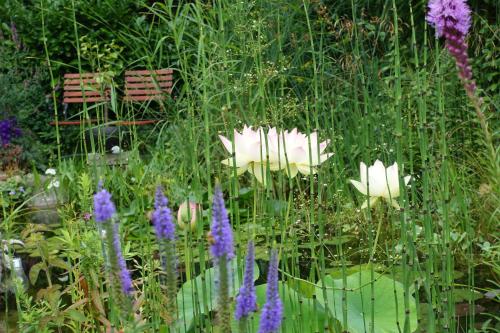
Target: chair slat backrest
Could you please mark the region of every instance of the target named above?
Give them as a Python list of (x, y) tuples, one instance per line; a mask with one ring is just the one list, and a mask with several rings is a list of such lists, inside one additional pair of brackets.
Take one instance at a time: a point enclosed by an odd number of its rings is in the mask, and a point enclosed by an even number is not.
[(100, 73), (68, 73), (64, 75), (64, 97), (63, 102), (69, 104), (73, 103), (96, 102), (103, 102), (109, 100), (109, 89), (103, 90), (101, 85), (97, 80)]
[(171, 93), (173, 84), (173, 69), (162, 69), (158, 70), (141, 70), (125, 71), (125, 95), (124, 100), (129, 101), (163, 100)]

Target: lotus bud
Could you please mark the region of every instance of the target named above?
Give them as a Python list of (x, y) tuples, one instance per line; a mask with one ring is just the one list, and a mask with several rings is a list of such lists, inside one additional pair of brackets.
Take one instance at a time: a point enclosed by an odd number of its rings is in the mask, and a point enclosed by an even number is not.
[(185, 201), (180, 205), (178, 210), (177, 217), (178, 225), (183, 230), (188, 222), (190, 224), (190, 228), (193, 232), (196, 228), (196, 223), (198, 218), (201, 213), (201, 205), (191, 201)]

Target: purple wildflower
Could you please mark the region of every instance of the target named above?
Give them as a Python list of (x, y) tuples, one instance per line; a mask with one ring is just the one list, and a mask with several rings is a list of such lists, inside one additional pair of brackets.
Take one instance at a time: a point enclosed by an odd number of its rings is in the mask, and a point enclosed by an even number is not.
[(21, 131), (17, 126), (17, 122), (15, 118), (9, 118), (11, 119), (6, 119), (0, 120), (0, 145), (6, 145), (10, 144), (12, 139), (21, 135)]
[(116, 208), (111, 200), (111, 194), (107, 190), (103, 189), (94, 195), (94, 214), (96, 222), (100, 222), (101, 223), (111, 219), (116, 212)]
[(464, 36), (467, 35), (471, 25), (470, 9), (464, 0), (430, 0), (428, 6), (429, 10), (427, 14), (427, 21), (436, 28), (436, 33), (437, 37), (445, 37), (446, 29), (453, 28), (459, 32)]
[(269, 333), (276, 332), (279, 328), (281, 324), (283, 313), (283, 305), (280, 298), (278, 290), (278, 259), (277, 252), (274, 248), (271, 252), (267, 281), (266, 302), (263, 307), (262, 313), (260, 319), (259, 328), (258, 333)]
[(168, 207), (168, 200), (164, 195), (162, 191), (161, 187), (158, 187), (156, 192), (155, 199), (155, 209), (152, 215), (152, 219), (156, 234), (158, 239), (162, 239), (175, 240), (175, 225), (173, 222), (171, 211)]
[(132, 281), (129, 270), (127, 268), (126, 263), (123, 256), (120, 243), (118, 229), (118, 225), (114, 223), (113, 228), (113, 247), (115, 254), (115, 258), (120, 279), (123, 293), (130, 296), (133, 290)]
[(156, 235), (158, 239), (160, 254), (161, 265), (166, 275), (160, 277), (160, 281), (165, 282), (165, 290), (167, 302), (166, 307), (169, 314), (167, 321), (170, 324), (175, 320), (177, 311), (176, 299), (177, 281), (176, 267), (177, 263), (175, 252), (175, 226), (171, 212), (171, 211), (168, 207), (168, 201), (162, 191), (162, 187), (158, 186), (155, 195), (155, 201), (154, 205), (155, 209), (152, 215), (152, 219)]
[(131, 295), (133, 289), (131, 277), (126, 265), (122, 252), (120, 242), (118, 230), (118, 225), (111, 219), (116, 212), (116, 209), (111, 199), (111, 194), (106, 189), (102, 188), (102, 182), (99, 182), (99, 186), (100, 190), (94, 195), (94, 211), (95, 221), (99, 223), (103, 223), (107, 222), (103, 230), (107, 230), (108, 247), (113, 254), (109, 259), (111, 264), (110, 271), (117, 274), (119, 278), (122, 290), (125, 295)]
[(168, 200), (163, 193), (162, 187), (158, 185), (155, 195), (154, 209), (155, 208), (163, 207), (168, 205)]
[(254, 277), (253, 273), (254, 269), (254, 259), (255, 255), (254, 250), (254, 245), (252, 241), (248, 241), (248, 247), (247, 254), (245, 262), (245, 270), (244, 274), (243, 283), (239, 291), (239, 294), (236, 299), (235, 318), (239, 320), (245, 317), (248, 317), (251, 312), (257, 311), (257, 301), (255, 288), (254, 283)]
[(219, 186), (216, 186), (213, 201), (213, 208), (211, 231), (211, 235), (213, 238), (213, 242), (211, 246), (211, 252), (216, 262), (223, 257), (227, 260), (234, 258), (234, 251), (232, 230), (229, 221), (227, 210), (226, 210), (222, 192)]
[(436, 37), (444, 37), (446, 41), (445, 45), (449, 52), (455, 59), (459, 72), (459, 76), (464, 82), (464, 86), (468, 93), (473, 94), (476, 89), (476, 85), (472, 78), (472, 71), (467, 54), (468, 46), (465, 40), (471, 25), (471, 11), (465, 0), (430, 0), (428, 6), (429, 10), (427, 14), (427, 21), (436, 28)]

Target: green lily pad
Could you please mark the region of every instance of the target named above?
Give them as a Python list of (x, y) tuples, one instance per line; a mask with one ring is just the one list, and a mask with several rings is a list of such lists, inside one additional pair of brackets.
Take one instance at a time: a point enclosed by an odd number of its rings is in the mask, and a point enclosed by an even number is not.
[[(319, 303), (329, 310), (331, 315), (341, 322), (344, 330), (353, 333), (377, 332), (382, 333), (396, 333), (408, 331), (413, 332), (417, 329), (417, 312), (415, 298), (408, 296), (408, 303), (405, 307), (404, 289), (402, 284), (383, 275), (373, 272), (373, 276), (371, 270), (364, 270), (346, 277), (346, 285), (342, 279), (334, 279), (329, 276), (325, 278), (326, 294), (326, 299), (322, 287), (318, 284), (316, 293)], [(345, 301), (342, 300), (345, 295)]]

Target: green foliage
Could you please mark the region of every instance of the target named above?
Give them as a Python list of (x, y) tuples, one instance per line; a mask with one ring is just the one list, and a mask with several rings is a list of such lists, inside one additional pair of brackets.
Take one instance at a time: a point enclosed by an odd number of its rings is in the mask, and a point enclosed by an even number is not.
[[(373, 330), (377, 332), (392, 333), (403, 331), (414, 332), (417, 327), (417, 306), (414, 298), (408, 294), (405, 298), (405, 291), (402, 284), (382, 275), (369, 270), (362, 270), (357, 273), (348, 276), (344, 279), (333, 279), (328, 275), (317, 288), (318, 301), (324, 308), (328, 308), (332, 316), (341, 322), (344, 330), (355, 333), (360, 333)], [(327, 288), (324, 294), (322, 284)]]
[[(141, 16), (139, 9), (142, 5), (142, 1), (132, 0), (125, 1), (117, 0), (95, 1), (96, 0), (74, 1), (68, 0), (48, 1), (44, 0), (30, 3), (14, 0), (1, 3), (2, 10), (0, 16), (0, 20), (3, 24), (4, 35), (10, 35), (9, 26), (12, 21), (17, 27), (20, 41), (31, 54), (39, 59), (45, 59), (43, 48), (39, 48), (43, 38), (47, 43), (51, 63), (57, 72), (59, 68), (67, 66), (77, 68), (78, 60), (76, 56), (76, 44), (73, 17), (77, 17), (79, 22), (77, 29), (80, 36), (86, 35), (92, 40), (105, 42), (116, 38), (124, 28), (123, 18), (131, 19)], [(83, 69), (91, 69), (90, 59), (84, 60)]]
[[(335, 329), (339, 327), (337, 322), (331, 319), (329, 324), (328, 317), (323, 306), (319, 302), (306, 297), (285, 284), (279, 283), (279, 294), (284, 306), (284, 319), (282, 323), (282, 328), (283, 332), (303, 333), (314, 333), (319, 331), (323, 332), (337, 332)], [(267, 284), (256, 286), (258, 308), (262, 309), (266, 300), (266, 294)], [(253, 332), (257, 332), (259, 327), (260, 311), (252, 315), (248, 328), (248, 333)], [(235, 333), (237, 331), (238, 323), (234, 319), (232, 324)]]
[[(189, 281), (185, 282), (179, 291), (177, 297), (178, 310), (180, 314), (179, 322), (176, 324), (178, 329), (182, 331), (189, 331), (194, 328), (196, 331), (205, 326), (203, 315), (208, 316), (210, 312), (216, 310), (216, 295), (214, 287), (216, 279), (216, 268), (213, 267), (203, 272), (195, 278)], [(232, 260), (230, 269), (233, 274), (232, 284), (230, 290), (230, 297), (236, 296), (242, 282), (239, 274), (237, 274), (237, 264), (236, 260)], [(254, 267), (254, 280), (259, 279), (259, 270), (256, 264)]]
[(22, 165), (31, 167), (31, 165), (43, 169), (52, 150), (51, 144), (54, 139), (53, 129), (49, 126), (49, 122), (52, 118), (51, 104), (46, 95), (47, 91), (47, 74), (44, 67), (38, 65), (29, 59), (28, 53), (7, 47), (0, 47), (0, 119), (15, 117), (22, 132), (20, 138), (15, 138), (13, 142), (20, 145), (23, 149), (22, 156)]

